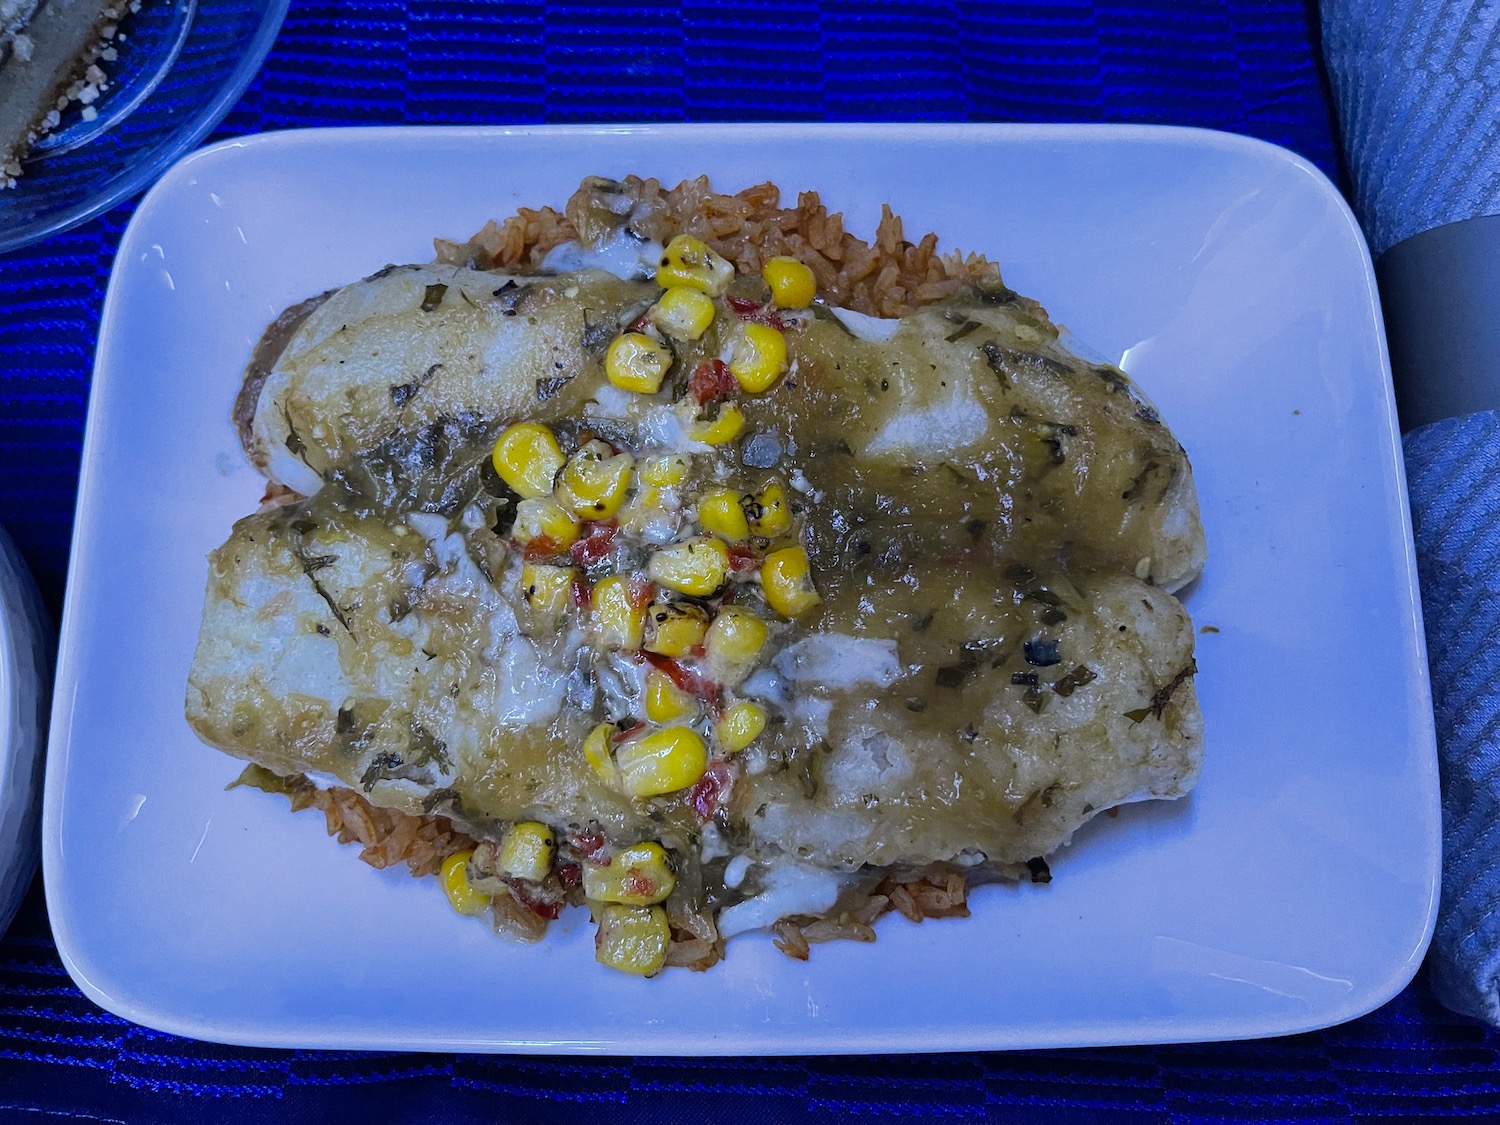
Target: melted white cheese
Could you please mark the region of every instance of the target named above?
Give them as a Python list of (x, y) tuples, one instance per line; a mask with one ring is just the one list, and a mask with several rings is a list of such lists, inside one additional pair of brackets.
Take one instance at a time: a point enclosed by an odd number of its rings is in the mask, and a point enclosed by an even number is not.
[(829, 311), (858, 339), (872, 343), (884, 343), (893, 338), (901, 326), (902, 320), (892, 318), (880, 318), (835, 306), (829, 306)]
[(550, 273), (563, 273), (591, 269), (603, 270), (625, 280), (645, 280), (654, 277), (663, 249), (660, 242), (639, 240), (622, 227), (609, 240), (598, 246), (587, 249), (575, 241), (562, 242), (547, 253), (542, 262), (542, 271)]
[(894, 683), (903, 674), (894, 639), (881, 640), (831, 633), (811, 635), (784, 649), (773, 661), (773, 665), (786, 679), (795, 683), (810, 683), (835, 689), (845, 689), (863, 685), (884, 688)]
[(788, 861), (763, 869), (761, 894), (723, 910), (718, 918), (718, 929), (726, 937), (767, 927), (784, 917), (800, 914), (819, 915), (831, 908), (842, 890), (847, 877), (831, 871), (806, 866)]

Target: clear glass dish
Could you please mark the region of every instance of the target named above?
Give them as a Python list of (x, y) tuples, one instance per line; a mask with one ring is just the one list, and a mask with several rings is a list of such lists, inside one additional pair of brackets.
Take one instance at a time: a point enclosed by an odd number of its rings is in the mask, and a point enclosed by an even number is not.
[(86, 116), (77, 104), (68, 108), (58, 129), (34, 146), (14, 187), (0, 191), (0, 252), (12, 250), (84, 222), (144, 189), (181, 156), (199, 144), (235, 103), (261, 65), (282, 23), (288, 0), (161, 0), (146, 3), (123, 24), (117, 59), (106, 66), (111, 83)]

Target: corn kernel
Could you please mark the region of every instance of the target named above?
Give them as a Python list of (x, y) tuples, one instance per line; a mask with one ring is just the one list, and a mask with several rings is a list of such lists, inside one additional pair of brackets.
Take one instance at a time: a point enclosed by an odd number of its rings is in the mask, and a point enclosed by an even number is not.
[(674, 339), (686, 341), (695, 341), (701, 338), (714, 321), (715, 309), (712, 299), (701, 290), (683, 285), (675, 285), (667, 289), (649, 313), (651, 321), (662, 333)]
[(662, 586), (690, 596), (705, 597), (714, 593), (723, 585), (728, 573), (728, 553), (723, 543), (717, 539), (698, 536), (662, 548), (651, 555), (647, 565), (648, 578)]
[(632, 650), (640, 648), (645, 624), (645, 611), (632, 603), (630, 585), (627, 578), (617, 575), (603, 578), (591, 590), (590, 601), (596, 638), (603, 647)]
[(796, 258), (779, 256), (768, 260), (762, 269), (762, 277), (770, 289), (774, 302), (782, 308), (797, 309), (809, 307), (816, 294), (816, 280), (811, 270)]
[(565, 460), (555, 437), (546, 426), (534, 423), (518, 423), (510, 426), (499, 436), (492, 450), (491, 460), (496, 472), (507, 485), (523, 498), (545, 497), (552, 492), (554, 479)]
[(694, 696), (680, 688), (665, 674), (654, 670), (647, 675), (645, 690), (645, 707), (647, 718), (654, 722), (662, 723), (695, 715), (700, 705)]
[(635, 907), (619, 904), (608, 904), (599, 909), (595, 941), (597, 962), (618, 971), (649, 977), (659, 972), (665, 963), (670, 946), (670, 927), (665, 910), (661, 906)]
[(705, 636), (705, 646), (708, 657), (716, 663), (731, 665), (745, 664), (754, 660), (766, 643), (768, 632), (765, 622), (750, 610), (734, 606), (725, 606), (718, 613)]
[(767, 601), (777, 612), (788, 618), (795, 618), (809, 611), (821, 601), (812, 580), (810, 563), (805, 550), (799, 546), (774, 551), (765, 557), (760, 570), (762, 585)]
[(605, 357), (605, 373), (611, 384), (622, 389), (644, 394), (654, 393), (661, 387), (665, 374), (674, 359), (668, 348), (642, 333), (628, 332), (616, 338), (610, 344)]
[(746, 517), (741, 494), (731, 489), (719, 488), (705, 493), (698, 503), (698, 520), (703, 529), (731, 542), (743, 541), (750, 533), (750, 527)]
[(751, 511), (750, 528), (755, 535), (770, 538), (781, 536), (791, 529), (792, 520), (790, 504), (784, 488), (774, 480), (755, 496)]
[(504, 834), (499, 851), (497, 869), (500, 875), (537, 882), (544, 880), (550, 872), (555, 846), (553, 834), (546, 825), (533, 821), (515, 823)]
[(557, 550), (565, 549), (578, 539), (580, 534), (579, 522), (551, 497), (523, 499), (517, 506), (517, 514), (510, 534), (523, 545), (539, 540), (550, 540)]
[(694, 605), (681, 603), (658, 603), (647, 608), (646, 625), (642, 649), (671, 657), (685, 656), (702, 643), (708, 626), (707, 612)]
[(562, 614), (568, 607), (574, 583), (579, 573), (575, 568), (533, 564), (525, 564), (522, 569), (520, 583), (525, 603), (531, 609), (543, 614), (555, 616)]
[(587, 443), (570, 458), (562, 470), (557, 489), (557, 500), (581, 519), (604, 520), (613, 517), (624, 503), (634, 465), (634, 458), (628, 453), (615, 454), (607, 443), (595, 440)]
[(641, 479), (648, 484), (657, 487), (668, 487), (681, 484), (686, 478), (689, 467), (688, 455), (680, 454), (669, 454), (647, 457), (640, 462), (639, 472)]
[(616, 749), (616, 761), (621, 771), (624, 791), (634, 797), (648, 797), (685, 789), (698, 781), (707, 768), (707, 750), (702, 738), (695, 731), (683, 726), (669, 726), (628, 741)]
[(723, 295), (734, 275), (734, 267), (699, 239), (690, 235), (678, 235), (671, 240), (664, 249), (656, 277), (657, 284), (665, 288), (684, 286), (703, 291), (712, 297)]
[(585, 759), (598, 777), (610, 785), (618, 785), (619, 777), (611, 753), (611, 745), (610, 740), (616, 729), (612, 723), (599, 723), (590, 733), (585, 740), (582, 749)]
[(451, 907), (460, 914), (477, 915), (489, 907), (490, 898), (474, 889), (469, 882), (466, 867), (473, 854), (471, 849), (449, 855), (443, 862), (440, 869), (440, 881)]
[(731, 404), (724, 404), (720, 409), (717, 416), (712, 420), (694, 422), (690, 430), (692, 440), (713, 446), (726, 444), (739, 436), (745, 425), (744, 414), (738, 406)]
[(647, 841), (620, 850), (606, 867), (586, 862), (581, 865), (582, 885), (586, 898), (596, 902), (646, 906), (661, 902), (668, 897), (675, 886), (675, 877), (669, 865), (665, 850), (657, 842)]
[(740, 702), (729, 707), (715, 724), (715, 734), (720, 746), (728, 753), (735, 753), (750, 745), (766, 728), (768, 719), (765, 710), (754, 703)]
[(776, 329), (761, 324), (747, 323), (741, 326), (735, 337), (728, 363), (730, 371), (742, 389), (751, 394), (761, 393), (771, 388), (787, 369), (787, 348), (784, 336)]

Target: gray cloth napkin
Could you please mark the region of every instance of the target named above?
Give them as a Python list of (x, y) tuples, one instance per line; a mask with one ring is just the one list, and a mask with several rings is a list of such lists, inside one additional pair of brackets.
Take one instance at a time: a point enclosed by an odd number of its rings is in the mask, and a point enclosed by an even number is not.
[[(1486, 411), (1427, 425), (1406, 435), (1405, 452), (1431, 674), (1443, 799), (1443, 888), (1428, 969), (1436, 993), (1448, 1007), (1500, 1025), (1500, 415)], [(1323, 43), (1354, 188), (1354, 205), (1376, 256), (1410, 237), (1441, 226), (1500, 212), (1500, 0), (1322, 0)], [(1450, 340), (1442, 353), (1396, 373), (1399, 380), (1444, 378), (1442, 359), (1463, 342)]]

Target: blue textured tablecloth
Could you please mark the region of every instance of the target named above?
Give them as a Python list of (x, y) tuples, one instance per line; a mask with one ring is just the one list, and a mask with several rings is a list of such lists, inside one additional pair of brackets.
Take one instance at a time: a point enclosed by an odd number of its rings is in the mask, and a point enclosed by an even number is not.
[[(328, 124), (780, 119), (1126, 121), (1199, 125), (1251, 134), (1293, 148), (1339, 179), (1330, 115), (1317, 63), (1316, 20), (1300, 0), (1081, 0), (1044, 4), (854, 2), (598, 4), (485, 3), (461, 0), (334, 4), (296, 1), (264, 71), (215, 135)], [(673, 1061), (386, 1055), (245, 1050), (184, 1041), (130, 1025), (84, 1001), (63, 970), (51, 942), (38, 884), (0, 948), (0, 1121), (38, 1121), (54, 1115), (106, 1121), (463, 1121), (730, 1122), (803, 1118), (849, 1123), (875, 1116), (1095, 1122), (1416, 1120), (1464, 1115), (1500, 1121), (1499, 1034), (1439, 1007), (1421, 978), (1384, 1009), (1341, 1027), (1282, 1040), (1232, 1044), (939, 1057)], [(0, 262), (0, 520), (14, 533), (54, 611), (60, 608), (91, 359), (104, 286), (128, 207)]]

